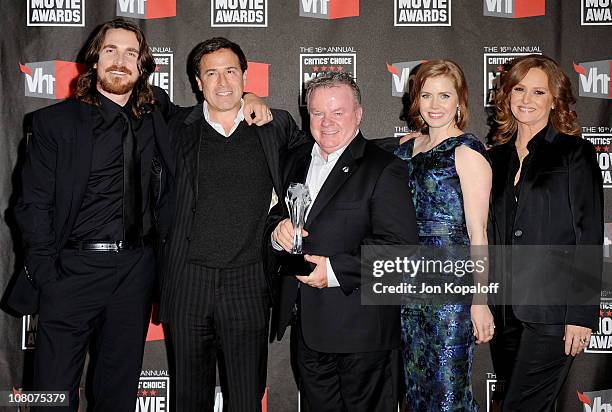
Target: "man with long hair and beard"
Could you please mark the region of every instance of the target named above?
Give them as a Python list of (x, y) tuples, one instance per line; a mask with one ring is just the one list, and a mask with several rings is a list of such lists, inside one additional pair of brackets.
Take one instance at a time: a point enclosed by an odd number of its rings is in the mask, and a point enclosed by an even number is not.
[[(39, 292), (39, 318), (32, 389), (39, 391), (69, 391), (69, 406), (61, 409), (78, 411), (78, 389), (88, 348), (91, 356), (93, 401), (95, 410), (134, 411), (155, 276), (155, 259), (151, 242), (157, 236), (162, 237), (167, 226), (157, 211), (165, 200), (165, 187), (172, 184), (174, 169), (165, 120), (176, 110), (164, 92), (147, 82), (156, 65), (141, 29), (130, 21), (115, 19), (100, 26), (91, 38), (85, 53), (86, 72), (79, 77), (75, 97), (34, 113), (26, 160), (22, 173), (22, 185), (16, 212), (25, 247), (25, 275)], [(245, 104), (245, 115), (250, 123), (262, 118), (250, 119), (252, 105)], [(268, 108), (256, 102), (258, 112), (267, 117)]]

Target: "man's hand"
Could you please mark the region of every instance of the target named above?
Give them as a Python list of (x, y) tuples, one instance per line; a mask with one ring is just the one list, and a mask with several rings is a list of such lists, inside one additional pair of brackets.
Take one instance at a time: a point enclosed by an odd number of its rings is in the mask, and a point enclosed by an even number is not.
[(299, 281), (309, 286), (321, 289), (328, 286), (327, 270), (327, 266), (326, 257), (313, 255), (304, 255), (304, 259), (308, 262), (312, 263), (316, 265), (315, 269), (307, 276), (295, 276)]
[(400, 145), (404, 143), (409, 140), (414, 139), (421, 136), (422, 135), (421, 132), (417, 131), (412, 131), (400, 138), (399, 143)]
[[(248, 125), (252, 125), (254, 122), (257, 126), (261, 126), (268, 123), (272, 120), (272, 113), (270, 109), (267, 105), (264, 100), (252, 93), (246, 93), (243, 97), (244, 102), (244, 106), (243, 113), (246, 121)], [(254, 112), (255, 118), (250, 117)]]
[[(272, 234), (272, 239), (286, 251), (290, 252), (293, 245), (293, 241), (294, 231), (292, 223), (289, 219), (285, 219), (277, 225)], [(308, 233), (306, 230), (302, 229), (302, 237), (307, 237)]]
[(574, 325), (566, 325), (564, 338), (565, 344), (565, 354), (574, 356), (583, 351), (589, 344), (592, 331), (591, 329), (585, 327)]

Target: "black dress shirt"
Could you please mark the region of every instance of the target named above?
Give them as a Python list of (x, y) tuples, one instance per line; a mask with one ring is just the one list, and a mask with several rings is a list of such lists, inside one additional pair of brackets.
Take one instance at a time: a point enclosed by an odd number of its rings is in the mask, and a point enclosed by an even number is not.
[(117, 241), (123, 238), (122, 210), (123, 204), (123, 156), (122, 139), (124, 126), (120, 111), (128, 114), (136, 138), (141, 160), (141, 171), (143, 234), (147, 234), (152, 227), (149, 194), (150, 173), (154, 147), (154, 129), (151, 117), (146, 115), (138, 119), (131, 113), (132, 99), (123, 107), (99, 93), (101, 105), (93, 114), (93, 132), (94, 140), (91, 164), (86, 191), (69, 240), (102, 240)]

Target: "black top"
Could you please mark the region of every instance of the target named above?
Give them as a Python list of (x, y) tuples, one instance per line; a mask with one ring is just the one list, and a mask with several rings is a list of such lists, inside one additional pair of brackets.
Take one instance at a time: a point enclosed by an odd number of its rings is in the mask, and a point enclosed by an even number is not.
[(548, 126), (539, 132), (528, 142), (527, 146), (528, 154), (523, 160), (521, 171), (518, 182), (514, 185), (515, 176), (519, 169), (520, 165), (518, 154), (515, 147), (516, 135), (512, 138), (511, 143), (512, 150), (510, 152), (510, 156), (509, 160), (506, 187), (504, 192), (507, 212), (506, 217), (506, 233), (504, 233), (506, 244), (510, 245), (513, 244), (514, 236), (513, 227), (516, 214), (516, 208), (520, 195), (521, 184), (524, 180), (525, 172), (532, 161), (535, 150), (547, 134)]
[[(571, 245), (600, 245), (603, 240), (603, 195), (601, 174), (592, 144), (581, 138), (560, 133), (549, 125), (533, 137), (527, 146), (529, 153), (524, 160), (519, 181), (518, 194), (515, 198), (514, 178), (518, 169), (518, 160), (514, 139), (489, 150), (492, 161), (493, 179), (488, 236), (490, 244), (503, 245)], [(596, 277), (601, 268), (593, 267), (593, 274), (579, 280), (564, 272), (546, 256), (539, 256), (536, 248), (509, 249), (520, 253), (519, 257), (511, 256), (507, 264), (495, 265), (495, 275), (502, 280), (511, 280), (511, 297), (513, 315), (523, 323), (538, 324), (538, 333), (563, 336), (565, 324), (570, 324), (596, 328), (600, 293)], [(574, 256), (576, 267), (584, 268), (597, 265), (601, 260), (601, 248), (581, 248), (580, 252)], [(565, 298), (567, 305), (558, 304), (560, 296)], [(585, 271), (578, 271), (575, 276), (584, 276)], [(572, 305), (579, 298), (583, 304)]]
[(197, 209), (191, 235), (189, 258), (191, 262), (210, 267), (221, 268), (238, 267), (261, 260), (261, 249), (264, 226), (270, 204), (273, 185), (266, 159), (259, 139), (255, 131), (243, 121), (230, 137), (225, 137), (212, 128), (206, 121), (202, 119), (202, 130), (199, 154)]
[(124, 127), (123, 120), (119, 113), (123, 110), (128, 116), (135, 134), (141, 159), (141, 183), (143, 190), (142, 196), (143, 234), (147, 234), (152, 227), (149, 206), (149, 189), (151, 161), (154, 145), (154, 129), (150, 115), (139, 119), (135, 118), (130, 110), (131, 100), (123, 107), (117, 104), (103, 95), (99, 94), (101, 105), (93, 114), (93, 151), (87, 186), (79, 212), (70, 236), (70, 240), (104, 240), (117, 241), (123, 238), (122, 210), (123, 200), (123, 159), (122, 138)]

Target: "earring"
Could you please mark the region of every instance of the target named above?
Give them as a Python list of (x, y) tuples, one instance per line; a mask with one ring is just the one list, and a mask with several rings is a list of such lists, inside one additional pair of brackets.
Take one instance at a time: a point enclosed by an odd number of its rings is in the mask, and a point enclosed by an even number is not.
[(457, 118), (457, 122), (459, 122), (461, 118), (461, 112), (460, 107), (461, 106), (457, 105), (457, 109), (456, 114)]

